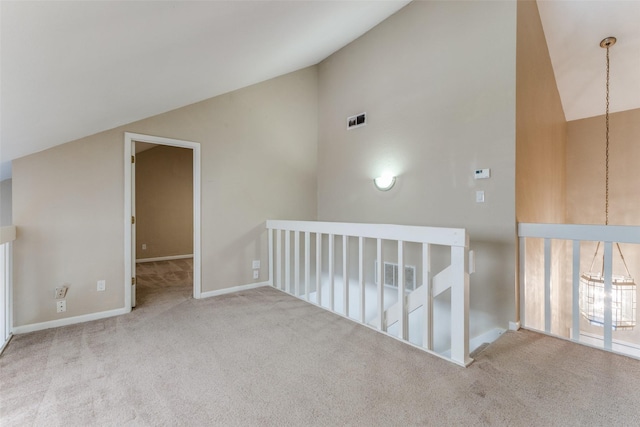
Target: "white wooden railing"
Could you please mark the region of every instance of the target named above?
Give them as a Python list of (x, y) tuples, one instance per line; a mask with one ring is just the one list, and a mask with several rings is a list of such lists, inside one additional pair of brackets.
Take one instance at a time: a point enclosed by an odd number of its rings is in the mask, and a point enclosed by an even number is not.
[[(640, 343), (627, 343), (626, 338), (634, 338), (627, 331), (615, 338), (612, 323), (612, 291), (614, 255), (617, 251), (616, 244), (640, 244), (640, 227), (630, 226), (519, 223), (518, 227), (519, 245), (519, 274), (520, 322), (523, 327), (588, 345), (619, 353), (640, 357)], [(595, 248), (594, 242), (602, 242), (604, 247), (603, 255), (599, 257), (604, 280), (604, 321), (601, 328), (588, 327), (588, 322), (582, 321), (583, 327), (581, 331), (580, 294), (580, 281), (581, 273), (589, 269), (589, 262), (584, 262), (584, 258), (591, 260), (592, 252), (586, 253), (581, 265), (581, 245), (588, 241)], [(568, 290), (570, 305), (560, 306), (561, 297), (554, 299), (552, 295), (562, 290)], [(555, 328), (551, 319), (560, 313), (569, 319), (564, 326)], [(536, 300), (542, 299), (542, 303), (535, 303), (527, 300), (527, 293), (536, 293)], [(527, 242), (531, 239), (539, 239), (539, 243), (533, 252)], [(565, 274), (559, 276), (553, 267), (554, 263), (557, 269), (561, 264)], [(527, 320), (527, 313), (540, 319), (542, 321)], [(554, 246), (552, 243), (557, 241), (566, 245)], [(640, 267), (629, 264), (631, 269)], [(554, 253), (552, 247), (559, 248)], [(527, 265), (533, 262), (538, 265)], [(640, 249), (634, 246), (634, 250)]]
[(12, 248), (13, 242), (16, 238), (16, 228), (12, 226), (0, 227), (0, 353), (5, 347), (11, 338), (12, 318), (12, 298), (11, 293), (12, 285)]
[[(269, 283), (276, 288), (389, 335), (388, 330), (392, 324), (397, 329), (396, 338), (409, 344), (409, 313), (422, 306), (422, 349), (463, 366), (470, 364), (472, 360), (469, 356), (469, 239), (465, 229), (373, 224), (268, 220), (266, 224), (269, 244)], [(440, 353), (434, 352), (433, 341), (434, 332), (433, 311), (433, 300), (447, 289), (451, 290), (450, 317), (450, 351)], [(383, 241), (396, 241), (398, 254), (392, 254), (398, 266), (397, 293), (397, 303), (385, 307), (385, 291), (389, 291), (383, 284)], [(405, 288), (405, 243), (418, 243), (421, 248), (421, 271), (420, 286), (409, 294)], [(450, 265), (432, 277), (431, 270), (432, 245), (449, 247), (450, 253)], [(358, 249), (354, 267), (358, 275), (351, 273), (350, 242), (357, 240)], [(375, 264), (365, 260), (365, 245), (375, 241)], [(365, 268), (377, 268), (376, 283), (365, 283)], [(340, 239), (342, 259), (336, 259), (335, 239)], [(375, 298), (367, 303), (366, 288), (375, 289)], [(374, 315), (367, 318), (366, 312), (371, 311), (369, 305), (375, 305)], [(323, 241), (327, 248), (323, 257)], [(336, 270), (336, 265), (341, 265), (341, 272)], [(357, 301), (350, 300), (354, 294)], [(322, 266), (324, 257), (327, 265)], [(355, 281), (354, 287), (349, 284)]]

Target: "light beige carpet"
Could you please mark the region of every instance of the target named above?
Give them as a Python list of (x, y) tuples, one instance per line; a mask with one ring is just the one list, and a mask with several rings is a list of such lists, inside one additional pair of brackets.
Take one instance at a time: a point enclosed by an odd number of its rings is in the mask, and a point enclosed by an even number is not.
[(0, 361), (0, 425), (5, 426), (158, 426), (309, 426), (502, 425), (507, 426), (636, 425), (640, 423), (640, 362), (529, 332), (509, 332), (476, 356), (476, 362), (466, 370), (268, 287), (199, 301), (189, 298), (190, 288), (182, 283), (182, 291), (169, 291), (161, 298), (144, 300), (130, 315), (14, 337)]

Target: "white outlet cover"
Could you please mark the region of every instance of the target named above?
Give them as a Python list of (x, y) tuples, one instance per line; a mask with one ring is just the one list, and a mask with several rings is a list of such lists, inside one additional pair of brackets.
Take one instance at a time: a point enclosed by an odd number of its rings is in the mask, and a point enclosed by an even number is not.
[(476, 191), (476, 202), (479, 203), (484, 203), (485, 201), (485, 195), (484, 191)]
[(59, 287), (55, 288), (55, 292), (54, 297), (56, 299), (61, 299), (65, 298), (67, 291), (67, 286), (61, 286), (63, 287)]
[(259, 270), (254, 270), (253, 273), (253, 279), (258, 279), (259, 277)]
[(60, 300), (56, 302), (56, 305), (57, 313), (65, 312), (66, 310), (66, 300)]
[(252, 268), (254, 269), (258, 269), (260, 268), (260, 264), (261, 264), (260, 260), (253, 260), (252, 264)]
[(106, 287), (106, 281), (104, 280), (99, 280), (97, 283), (97, 291), (105, 291)]

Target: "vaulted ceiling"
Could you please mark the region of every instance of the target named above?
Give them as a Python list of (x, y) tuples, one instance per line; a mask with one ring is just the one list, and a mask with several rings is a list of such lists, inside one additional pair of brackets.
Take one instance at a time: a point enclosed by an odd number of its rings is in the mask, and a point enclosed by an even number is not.
[[(1, 97), (0, 159), (6, 167), (8, 161), (46, 148), (183, 106), (315, 64), (355, 39), (409, 3), (405, 0), (324, 1), (320, 0), (204, 1), (57, 1), (40, 2), (3, 0), (0, 4), (1, 44), (0, 81)], [(539, 8), (567, 120), (602, 114), (604, 78), (604, 55), (598, 43), (604, 36), (618, 36), (618, 43), (612, 50), (612, 111), (640, 108), (640, 1), (610, 0), (588, 1), (538, 0)]]

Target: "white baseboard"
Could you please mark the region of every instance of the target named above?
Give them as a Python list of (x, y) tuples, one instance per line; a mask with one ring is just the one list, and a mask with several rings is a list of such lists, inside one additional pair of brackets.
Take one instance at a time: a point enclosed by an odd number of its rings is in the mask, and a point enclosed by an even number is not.
[(158, 261), (162, 261), (175, 260), (182, 259), (193, 258), (193, 254), (188, 254), (184, 255), (178, 255), (159, 257), (148, 258), (140, 259), (136, 259), (136, 263), (154, 262)]
[(124, 308), (106, 311), (71, 317), (56, 320), (33, 324), (18, 326), (13, 328), (13, 334), (20, 334), (64, 326), (112, 317), (129, 313), (131, 311)]
[(13, 336), (13, 334), (10, 334), (9, 336), (0, 349), (0, 354), (1, 356), (3, 352), (11, 340)]
[(482, 334), (470, 339), (469, 347), (469, 351), (472, 352), (485, 343), (492, 343), (505, 332), (505, 329), (499, 328), (494, 328)]
[(517, 331), (521, 328), (521, 324), (518, 320), (518, 322), (514, 322), (510, 321), (509, 324), (509, 330), (516, 331)]
[(241, 291), (253, 289), (270, 285), (269, 281), (260, 282), (251, 284), (237, 286), (218, 290), (211, 291), (201, 292), (200, 299), (222, 295), (236, 292)]

